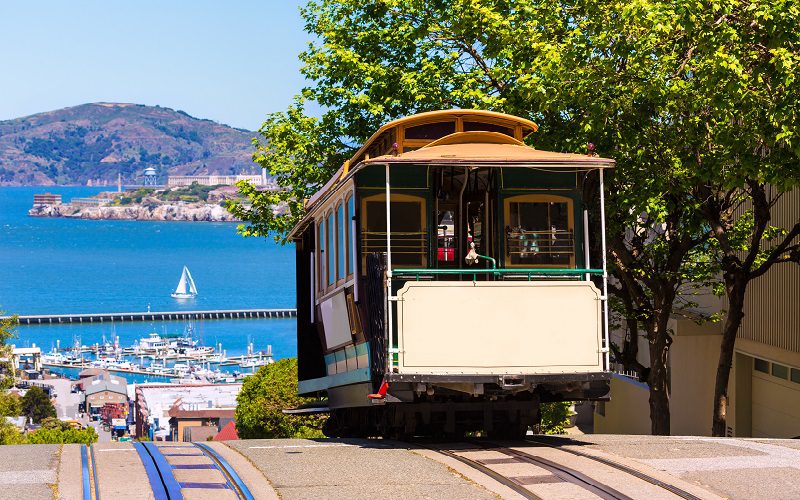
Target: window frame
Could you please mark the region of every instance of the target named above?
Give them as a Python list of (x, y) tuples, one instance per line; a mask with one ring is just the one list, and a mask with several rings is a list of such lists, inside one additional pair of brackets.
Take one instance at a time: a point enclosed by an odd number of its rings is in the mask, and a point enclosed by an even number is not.
[(326, 231), (325, 227), (327, 222), (324, 213), (317, 223), (316, 239), (317, 238), (316, 254), (317, 268), (317, 294), (319, 295), (323, 294), (327, 288), (327, 277), (326, 272), (327, 264)]
[[(325, 212), (324, 217), (326, 221), (326, 246), (329, 253), (326, 257), (326, 276), (325, 287), (326, 291), (336, 286), (336, 275), (335, 271), (336, 263), (335, 217), (332, 209), (328, 208)], [(332, 231), (331, 225), (334, 226)]]
[(344, 197), (345, 222), (346, 228), (347, 248), (345, 272), (346, 279), (349, 279), (353, 277), (355, 273), (355, 262), (354, 258), (356, 245), (355, 236), (353, 233), (353, 223), (355, 219), (355, 194), (351, 192)]
[(578, 249), (578, 241), (575, 224), (574, 200), (570, 197), (551, 194), (536, 193), (534, 194), (524, 194), (508, 196), (503, 198), (503, 223), (500, 227), (502, 228), (500, 232), (503, 245), (504, 266), (507, 268), (529, 268), (532, 264), (512, 264), (509, 252), (509, 247), (505, 231), (506, 227), (510, 226), (511, 219), (510, 214), (511, 203), (567, 203), (567, 208), (568, 230), (571, 230), (573, 235), (573, 250), (571, 255), (569, 264), (534, 264), (538, 268), (575, 269)]
[[(346, 280), (346, 269), (347, 249), (348, 245), (346, 228), (347, 224), (345, 218), (343, 197), (336, 202), (333, 212), (336, 223), (336, 257), (335, 255), (336, 278), (335, 282), (337, 286), (344, 284)], [(340, 209), (341, 211), (341, 220), (340, 217)], [(345, 264), (342, 266), (339, 264)]]
[[(427, 199), (422, 195), (402, 194), (400, 193), (390, 192), (391, 202), (417, 202), (421, 204), (420, 217), (420, 225), (423, 238), (429, 238), (427, 215)], [(360, 207), (361, 213), (359, 229), (361, 236), (365, 235), (367, 231), (367, 206), (368, 202), (380, 201), (385, 203), (386, 199), (386, 193), (382, 192), (360, 198)], [(429, 241), (427, 244), (423, 244), (422, 259), (421, 265), (404, 265), (404, 267), (415, 268), (427, 268), (429, 258), (430, 246)], [(367, 267), (366, 260), (365, 245), (362, 243), (360, 251), (360, 257), (362, 269), (362, 275), (365, 275)]]

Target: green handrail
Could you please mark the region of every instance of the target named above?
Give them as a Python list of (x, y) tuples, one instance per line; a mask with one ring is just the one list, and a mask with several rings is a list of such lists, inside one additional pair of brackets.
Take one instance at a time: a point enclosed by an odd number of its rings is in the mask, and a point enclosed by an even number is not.
[(501, 268), (497, 269), (392, 269), (392, 275), (420, 275), (424, 274), (439, 275), (458, 275), (481, 274), (490, 274), (501, 275), (505, 274), (550, 275), (577, 275), (586, 274), (603, 275), (603, 269), (571, 269), (549, 268)]

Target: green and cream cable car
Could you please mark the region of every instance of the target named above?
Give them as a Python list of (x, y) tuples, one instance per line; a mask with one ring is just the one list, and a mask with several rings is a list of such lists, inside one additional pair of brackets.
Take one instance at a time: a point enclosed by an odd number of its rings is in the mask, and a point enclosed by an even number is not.
[(518, 437), (539, 420), (539, 402), (607, 399), (610, 376), (609, 366), (604, 235), (596, 246), (603, 251), (589, 256), (589, 240), (590, 233), (583, 196), (587, 174), (599, 175), (601, 222), (603, 226), (603, 169), (613, 167), (613, 161), (595, 156), (542, 151), (523, 144), (523, 139), (538, 129), (534, 122), (509, 115), (477, 110), (454, 110), (423, 113), (387, 123), (306, 203), (307, 214), (289, 236), (296, 243), (299, 391), (303, 396), (327, 392), (330, 415), (326, 431), (330, 436), (369, 436), (456, 435), (479, 430), (495, 436)]

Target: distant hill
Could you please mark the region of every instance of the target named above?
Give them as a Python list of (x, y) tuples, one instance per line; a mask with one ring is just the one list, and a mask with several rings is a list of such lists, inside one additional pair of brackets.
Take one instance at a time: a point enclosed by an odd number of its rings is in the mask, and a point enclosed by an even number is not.
[(253, 148), (251, 140), (255, 132), (234, 128), (208, 120), (195, 118), (184, 112), (158, 106), (112, 103), (92, 103), (0, 122), (0, 185), (52, 185), (102, 183), (116, 184), (118, 172), (126, 184), (140, 184), (142, 170), (151, 166), (156, 168), (163, 182), (168, 175), (234, 174), (260, 171), (251, 158)]

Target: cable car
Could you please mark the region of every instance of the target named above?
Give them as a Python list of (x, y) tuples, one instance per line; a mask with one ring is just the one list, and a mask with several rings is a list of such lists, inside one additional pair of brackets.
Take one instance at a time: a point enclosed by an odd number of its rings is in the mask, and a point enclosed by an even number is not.
[[(533, 121), (505, 114), (478, 110), (450, 110), (423, 113), (396, 120), (381, 127), (306, 204), (306, 215), (289, 234), (296, 246), (298, 371), (300, 395), (327, 394), (330, 415), (325, 431), (329, 436), (371, 436), (456, 435), (477, 431), (500, 437), (519, 437), (539, 421), (541, 402), (607, 399), (610, 380), (604, 218), (603, 172), (615, 162), (597, 156), (543, 151), (525, 144), (524, 139), (538, 129)], [(599, 186), (599, 228), (591, 232), (584, 190)]]

